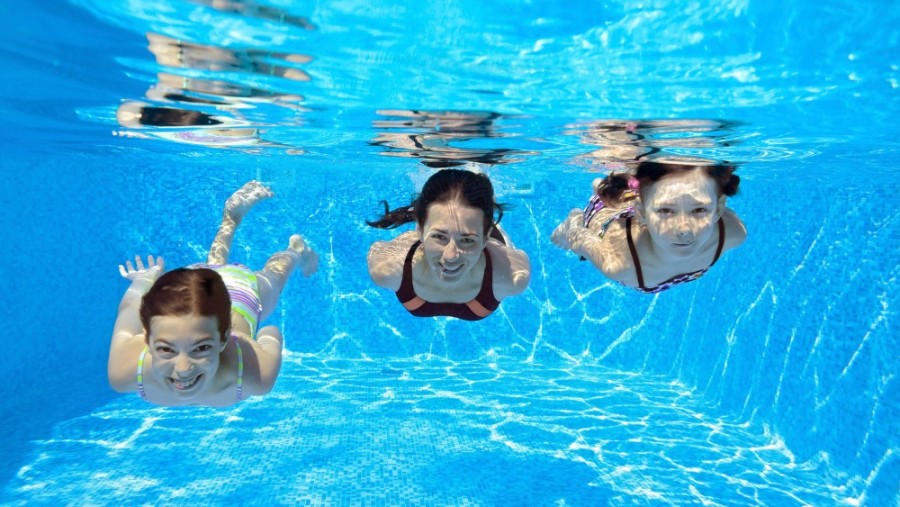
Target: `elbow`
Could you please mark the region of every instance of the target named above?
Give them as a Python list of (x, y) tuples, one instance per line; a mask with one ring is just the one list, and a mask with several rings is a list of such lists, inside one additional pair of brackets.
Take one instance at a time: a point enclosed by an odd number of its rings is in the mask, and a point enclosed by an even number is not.
[(519, 272), (514, 275), (513, 280), (513, 290), (514, 294), (520, 294), (526, 290), (530, 283), (531, 279), (531, 274), (530, 270), (525, 270)]

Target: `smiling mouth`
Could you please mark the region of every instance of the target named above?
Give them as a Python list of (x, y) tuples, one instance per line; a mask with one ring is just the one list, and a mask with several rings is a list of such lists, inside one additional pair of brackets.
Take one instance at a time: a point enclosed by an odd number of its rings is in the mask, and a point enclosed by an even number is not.
[(683, 247), (688, 247), (694, 244), (694, 241), (690, 241), (692, 242), (682, 243), (673, 243), (676, 247), (680, 247), (685, 248)]
[(463, 265), (461, 264), (455, 266), (451, 268), (448, 267), (443, 264), (440, 264), (442, 274), (447, 275), (453, 275), (459, 273)]
[(178, 380), (168, 377), (167, 379), (173, 386), (177, 390), (181, 391), (185, 391), (189, 390), (195, 386), (203, 375), (201, 374), (188, 381), (184, 381)]

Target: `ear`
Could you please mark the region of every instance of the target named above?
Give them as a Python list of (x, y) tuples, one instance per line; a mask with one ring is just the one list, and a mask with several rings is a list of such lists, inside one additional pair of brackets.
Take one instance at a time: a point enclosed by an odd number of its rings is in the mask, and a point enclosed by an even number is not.
[(717, 221), (721, 218), (724, 213), (726, 200), (726, 196), (723, 195), (718, 198), (716, 206), (716, 214), (715, 216)]
[(633, 205), (636, 218), (640, 224), (646, 224), (646, 222), (643, 203), (640, 197), (635, 198), (634, 205)]

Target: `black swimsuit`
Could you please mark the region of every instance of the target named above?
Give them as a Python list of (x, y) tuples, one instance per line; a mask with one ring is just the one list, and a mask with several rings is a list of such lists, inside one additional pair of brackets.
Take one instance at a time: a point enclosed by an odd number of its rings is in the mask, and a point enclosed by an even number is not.
[(480, 291), (473, 300), (465, 303), (453, 303), (449, 302), (435, 303), (425, 301), (416, 294), (413, 286), (412, 271), (412, 258), (422, 241), (416, 241), (411, 247), (404, 261), (402, 279), (400, 287), (396, 292), (397, 298), (412, 315), (420, 317), (448, 316), (470, 321), (480, 320), (488, 316), (499, 307), (500, 302), (494, 297), (492, 279), (492, 264), (490, 255), (486, 247), (484, 250), (485, 260), (484, 274)]

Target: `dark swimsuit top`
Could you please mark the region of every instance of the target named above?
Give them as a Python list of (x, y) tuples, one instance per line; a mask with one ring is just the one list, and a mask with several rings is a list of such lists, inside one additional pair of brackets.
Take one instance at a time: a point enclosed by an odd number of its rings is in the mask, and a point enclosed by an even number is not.
[(724, 220), (720, 219), (718, 222), (718, 228), (719, 236), (717, 249), (713, 260), (710, 266), (694, 272), (677, 275), (657, 285), (650, 287), (645, 287), (643, 282), (642, 269), (632, 237), (631, 228), (632, 216), (627, 216), (625, 226), (627, 234), (627, 241), (635, 267), (639, 287), (633, 288), (644, 293), (651, 294), (661, 292), (674, 286), (692, 281), (697, 279), (707, 272), (710, 267), (717, 261), (723, 249), (725, 238)]
[(423, 300), (415, 293), (412, 276), (412, 258), (422, 241), (416, 241), (411, 247), (404, 261), (402, 279), (400, 287), (396, 292), (397, 298), (412, 315), (420, 317), (448, 316), (470, 321), (480, 320), (488, 316), (499, 307), (500, 302), (494, 297), (492, 283), (492, 264), (490, 255), (486, 247), (484, 251), (485, 261), (484, 273), (480, 290), (473, 300), (463, 303), (452, 303), (448, 302), (434, 303)]

